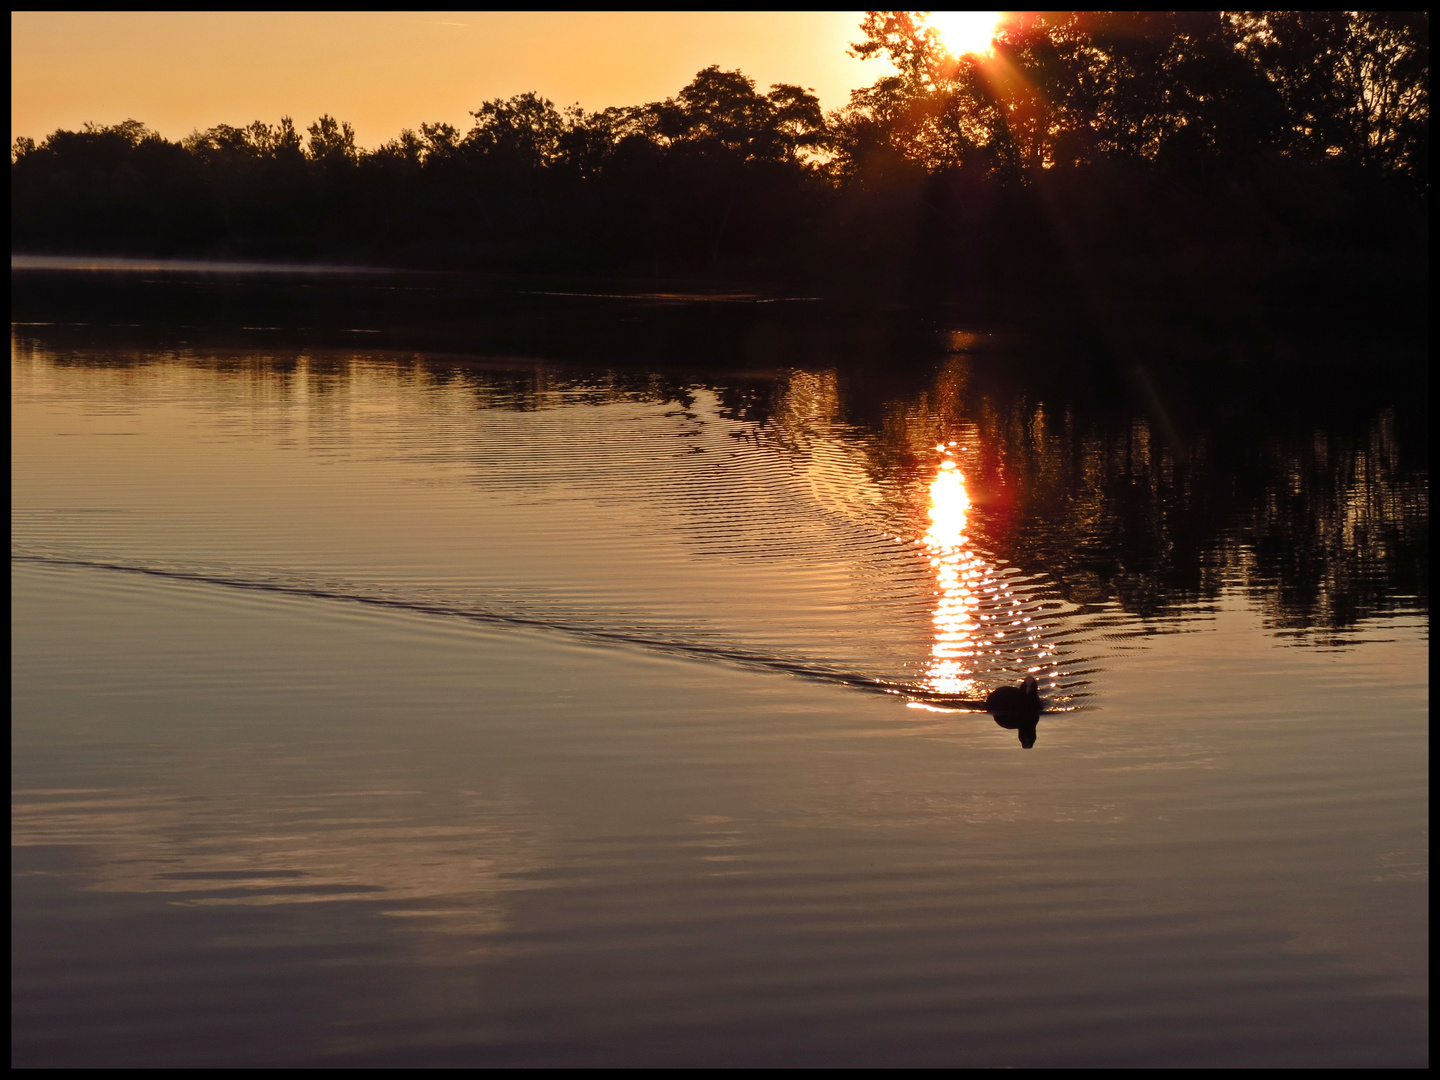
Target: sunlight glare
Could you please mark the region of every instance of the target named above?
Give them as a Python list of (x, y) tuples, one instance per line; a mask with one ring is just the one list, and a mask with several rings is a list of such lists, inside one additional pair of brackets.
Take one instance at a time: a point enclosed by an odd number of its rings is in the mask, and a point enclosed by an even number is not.
[(947, 695), (970, 697), (976, 693), (976, 685), (972, 677), (979, 627), (976, 617), (978, 600), (974, 590), (983, 563), (967, 550), (966, 521), (970, 504), (963, 475), (943, 443), (936, 448), (946, 454), (930, 487), (930, 528), (923, 538), (936, 573), (939, 596), (933, 618), (935, 634), (928, 674), (929, 688)]
[(999, 11), (935, 11), (930, 13), (927, 21), (938, 31), (942, 42), (948, 51), (956, 57), (971, 53), (987, 53), (991, 51), (993, 39), (997, 30), (1001, 15)]

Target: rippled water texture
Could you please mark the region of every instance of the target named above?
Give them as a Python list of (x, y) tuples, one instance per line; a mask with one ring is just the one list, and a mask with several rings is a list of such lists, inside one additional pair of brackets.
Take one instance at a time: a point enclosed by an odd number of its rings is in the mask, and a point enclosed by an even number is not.
[[(956, 357), (886, 398), (823, 366), (724, 376), (318, 348), (98, 345), (67, 327), (16, 326), (12, 340), (14, 1062), (19, 1064), (1424, 1064), (1426, 1060), (1428, 473), (1403, 459), (1392, 411), (1340, 431), (1234, 450), (1198, 437), (1177, 454), (1140, 418), (1093, 420), (1036, 399), (988, 396), (971, 360)], [(986, 693), (1036, 674), (1046, 706), (1034, 747), (981, 710)]]
[[(415, 361), (383, 356), (307, 357), (279, 367), (244, 355), (88, 371), (73, 392), (106, 403), (97, 415), (80, 399), (72, 430), (47, 433), (57, 455), (105, 447), (84, 477), (67, 477), (67, 503), (16, 504), (14, 551), (18, 557), (376, 604), (478, 620), (539, 627), (769, 667), (963, 707), (1029, 672), (1045, 676), (1053, 709), (1068, 708), (1077, 682), (1052, 663), (1057, 647), (1045, 633), (1071, 605), (976, 545), (955, 522), (926, 530), (941, 472), (965, 498), (954, 449), (938, 444), (916, 477), (877, 477), (865, 437), (840, 421), (834, 374), (793, 373), (777, 383), (778, 411), (763, 424), (735, 418), (712, 387), (647, 385), (646, 379), (469, 369), (436, 372)], [(959, 558), (966, 567), (964, 663), (936, 667), (935, 641), (954, 636), (956, 588), (936, 585)], [(68, 379), (52, 369), (55, 381), (32, 392), (64, 410)]]

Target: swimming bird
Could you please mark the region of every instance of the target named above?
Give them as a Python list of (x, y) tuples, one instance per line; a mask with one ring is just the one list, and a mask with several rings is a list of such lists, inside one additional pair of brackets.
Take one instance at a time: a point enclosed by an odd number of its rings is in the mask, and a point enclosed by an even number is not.
[(1033, 748), (1037, 736), (1036, 727), (1042, 708), (1036, 680), (1028, 675), (1020, 687), (1006, 686), (995, 689), (987, 695), (985, 706), (1000, 727), (1016, 730), (1023, 749)]
[(1006, 686), (997, 688), (988, 694), (985, 703), (986, 710), (992, 714), (1012, 716), (1037, 715), (1041, 712), (1041, 703), (1038, 693), (1038, 686), (1034, 676), (1027, 676), (1020, 687)]

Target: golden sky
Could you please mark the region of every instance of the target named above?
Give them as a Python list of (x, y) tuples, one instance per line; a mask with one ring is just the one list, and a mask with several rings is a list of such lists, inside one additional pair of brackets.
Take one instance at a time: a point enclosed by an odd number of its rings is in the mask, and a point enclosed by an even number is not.
[(845, 104), (850, 90), (892, 72), (884, 61), (860, 61), (846, 55), (846, 46), (858, 38), (859, 13), (644, 13), (328, 13), (12, 12), (12, 137), (41, 138), (58, 127), (77, 128), (87, 120), (108, 124), (134, 117), (172, 139), (218, 123), (241, 124), (291, 115), (301, 129), (323, 112), (354, 123), (359, 143), (370, 148), (423, 121), (448, 121), (468, 131), (469, 116), (484, 100), (534, 90), (562, 105), (578, 102), (589, 110), (670, 97), (708, 64), (741, 69), (764, 88), (781, 81), (812, 87), (828, 110)]

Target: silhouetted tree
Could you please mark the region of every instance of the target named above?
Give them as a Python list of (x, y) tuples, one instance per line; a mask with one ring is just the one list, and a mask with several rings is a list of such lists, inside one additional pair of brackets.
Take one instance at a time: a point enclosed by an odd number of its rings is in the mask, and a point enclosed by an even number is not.
[(359, 155), (352, 126), (347, 122), (340, 122), (326, 114), (308, 127), (308, 157), (317, 162), (349, 164), (355, 162)]
[(1409, 174), (1424, 182), (1428, 168), (1428, 12), (1251, 12), (1237, 18), (1244, 35), (1244, 48), (1276, 86), (1284, 100), (1292, 127), (1292, 146), (1297, 153), (1315, 157), (1340, 157), (1356, 163)]

